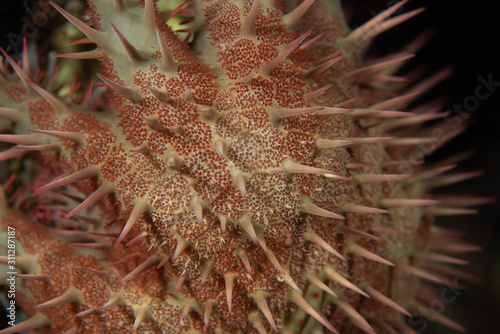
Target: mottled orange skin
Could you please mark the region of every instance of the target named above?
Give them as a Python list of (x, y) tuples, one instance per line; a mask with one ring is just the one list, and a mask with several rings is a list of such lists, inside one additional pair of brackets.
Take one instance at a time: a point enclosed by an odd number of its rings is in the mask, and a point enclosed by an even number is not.
[[(133, 257), (129, 261), (112, 266), (108, 266), (133, 252), (146, 252), (140, 244), (127, 248), (121, 246), (110, 252), (105, 252), (98, 255), (84, 255), (55, 237), (45, 228), (37, 225), (21, 214), (7, 213), (1, 221), (3, 231), (15, 225), (17, 241), (22, 246), (23, 256), (29, 258), (38, 265), (37, 274), (50, 275), (50, 282), (36, 280), (27, 282), (22, 291), (30, 295), (22, 305), (25, 312), (29, 315), (34, 314), (32, 307), (63, 294), (70, 286), (78, 289), (82, 295), (82, 303), (71, 303), (37, 311), (52, 321), (51, 328), (40, 329), (39, 333), (55, 333), (67, 331), (74, 327), (85, 333), (129, 333), (135, 319), (132, 306), (146, 302), (160, 307), (152, 308), (156, 321), (147, 320), (143, 325), (145, 332), (160, 332), (159, 326), (164, 326), (163, 333), (176, 333), (180, 330), (190, 328), (180, 322), (182, 312), (181, 308), (168, 304), (165, 284), (169, 282), (157, 272), (151, 271), (131, 282), (117, 285), (121, 278), (141, 262), (140, 256)], [(69, 317), (89, 309), (99, 309), (116, 293), (123, 295), (129, 306), (113, 306), (83, 317), (71, 318)], [(99, 271), (104, 274), (92, 272), (87, 269)], [(99, 260), (104, 256), (106, 262)]]
[[(354, 243), (394, 262), (411, 262), (410, 254), (415, 247), (425, 248), (430, 226), (415, 207), (396, 209), (385, 215), (342, 212), (341, 206), (345, 201), (376, 208), (379, 198), (418, 198), (424, 195), (419, 185), (406, 185), (399, 181), (360, 185), (347, 180), (329, 179), (322, 175), (287, 173), (282, 166), (287, 159), (308, 166), (326, 169), (347, 177), (359, 174), (400, 173), (396, 167), (384, 170), (377, 166), (349, 170), (345, 165), (351, 162), (375, 163), (399, 159), (399, 151), (388, 152), (378, 144), (320, 150), (316, 148), (317, 138), (334, 139), (383, 136), (376, 127), (368, 128), (345, 115), (323, 116), (307, 114), (276, 121), (270, 118), (273, 108), (331, 107), (359, 95), (353, 107), (369, 107), (373, 95), (365, 99), (358, 87), (347, 82), (342, 75), (358, 68), (357, 59), (349, 57), (312, 80), (303, 75), (312, 63), (339, 50), (337, 42), (346, 32), (336, 14), (331, 12), (318, 0), (295, 30), (286, 28), (281, 21), (280, 9), (259, 8), (255, 23), (256, 37), (240, 36), (240, 27), (251, 6), (250, 0), (241, 8), (229, 1), (204, 1), (205, 28), (210, 45), (216, 49), (218, 71), (186, 51), (167, 26), (159, 25), (178, 66), (175, 74), (161, 72), (156, 60), (162, 57), (156, 50), (147, 71), (138, 71), (124, 82), (120, 67), (134, 64), (118, 64), (102, 50), (103, 73), (117, 83), (133, 82), (144, 98), (138, 103), (128, 101), (115, 92), (110, 93), (115, 117), (110, 120), (81, 109), (66, 113), (57, 111), (37, 96), (28, 99), (20, 84), (9, 84), (4, 90), (8, 100), (29, 110), (29, 128), (74, 132), (87, 135), (84, 146), (67, 140), (51, 140), (62, 144), (59, 156), (46, 162), (50, 169), (70, 174), (90, 166), (98, 167), (100, 177), (76, 183), (76, 189), (88, 196), (104, 183), (112, 184), (115, 191), (100, 203), (100, 213), (92, 213), (106, 221), (116, 218), (117, 223), (104, 231), (101, 226), (87, 228), (119, 234), (139, 198), (145, 200), (149, 207), (125, 239), (124, 243), (146, 231), (147, 237), (131, 246), (97, 251), (86, 257), (50, 235), (40, 227), (19, 236), (23, 248), (57, 284), (31, 283), (26, 285), (33, 306), (58, 296), (71, 285), (83, 293), (81, 302), (38, 311), (51, 320), (53, 333), (74, 327), (83, 333), (125, 333), (131, 331), (134, 321), (132, 306), (148, 303), (149, 317), (138, 329), (138, 333), (214, 332), (219, 329), (226, 333), (258, 333), (248, 315), (258, 313), (268, 333), (272, 328), (255, 303), (255, 294), (263, 292), (277, 326), (299, 333), (318, 325), (313, 318), (295, 311), (296, 307), (289, 299), (291, 288), (263, 249), (242, 226), (244, 217), (249, 217), (257, 234), (310, 303), (315, 305), (343, 334), (359, 331), (339, 308), (326, 299), (324, 292), (308, 282), (307, 274), (317, 275), (368, 320), (382, 317), (395, 321), (400, 318), (395, 311), (325, 278), (322, 273), (328, 268), (334, 269), (359, 287), (370, 285), (405, 306), (411, 299), (417, 279), (398, 269), (351, 254), (348, 247)], [(327, 32), (314, 48), (295, 51), (267, 75), (258, 72), (249, 83), (241, 81), (256, 68), (271, 61), (291, 42), (310, 29), (313, 36)], [(169, 260), (159, 269), (150, 269), (141, 276), (118, 286), (117, 282), (150, 256)], [(118, 292), (124, 294), (126, 306), (116, 306), (68, 322), (66, 317), (91, 308), (99, 308)], [(308, 214), (301, 209), (305, 199), (326, 210), (345, 216), (345, 221)], [(346, 263), (305, 238), (306, 231), (313, 231), (348, 259)], [(34, 225), (26, 218), (11, 212), (2, 218), (3, 229), (11, 223), (22, 229)], [(386, 238), (381, 242), (340, 233), (336, 230), (340, 225)], [(101, 23), (99, 9), (91, 2), (91, 21), (97, 30), (109, 32), (109, 28)], [(403, 234), (391, 237), (371, 230), (372, 226), (397, 227)], [(228, 308), (225, 278), (228, 274), (235, 277), (232, 295), (232, 313)], [(330, 83), (332, 88), (311, 101), (304, 101), (304, 95)], [(170, 96), (170, 101), (160, 102), (147, 88), (162, 90)], [(112, 268), (108, 265), (135, 251), (140, 255)], [(204, 306), (215, 301), (208, 325), (204, 324)], [(253, 273), (248, 273), (239, 255), (242, 250), (248, 255)], [(244, 174), (245, 195), (234, 182), (236, 174)], [(172, 256), (180, 242), (187, 242), (187, 248), (172, 262)], [(81, 269), (82, 266), (107, 272), (106, 278)], [(160, 128), (151, 128), (142, 117), (158, 120)], [(202, 107), (214, 110), (213, 118), (199, 114)], [(148, 153), (132, 153), (129, 148), (147, 146)], [(184, 321), (181, 316), (186, 306), (194, 306)], [(204, 282), (201, 276), (207, 264), (211, 268)], [(213, 148), (220, 141), (224, 149), (222, 155)], [(178, 160), (179, 166), (168, 165), (171, 155)], [(228, 223), (223, 233), (221, 223), (225, 218)], [(185, 281), (176, 292), (177, 280)], [(202, 207), (201, 223), (196, 207)], [(112, 247), (114, 240), (102, 240)], [(53, 257), (45, 261), (39, 254)], [(280, 168), (282, 173), (268, 172)]]

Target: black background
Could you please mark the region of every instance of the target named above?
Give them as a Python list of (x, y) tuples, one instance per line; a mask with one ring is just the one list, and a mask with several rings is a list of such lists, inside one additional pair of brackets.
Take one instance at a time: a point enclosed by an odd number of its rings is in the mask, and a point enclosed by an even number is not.
[[(493, 81), (500, 82), (499, 51), (499, 18), (493, 2), (481, 1), (466, 2), (450, 1), (430, 1), (412, 0), (404, 6), (405, 11), (426, 6), (426, 11), (395, 29), (387, 32), (378, 39), (379, 50), (383, 48), (395, 50), (427, 27), (431, 27), (435, 33), (433, 38), (412, 61), (410, 65), (424, 64), (436, 71), (450, 64), (454, 69), (454, 74), (428, 94), (427, 98), (443, 95), (450, 97), (450, 107), (455, 103), (462, 104), (467, 97), (475, 94), (476, 87), (480, 84), (478, 77), (492, 75)], [(483, 246), (485, 251), (478, 253), (470, 253), (471, 266), (464, 268), (483, 279), (482, 285), (470, 284), (450, 307), (448, 315), (468, 329), (468, 333), (500, 333), (498, 314), (500, 307), (500, 230), (499, 225), (500, 209), (497, 203), (481, 206), (479, 215), (453, 217), (437, 221), (443, 226), (462, 229), (468, 232), (467, 239)], [(499, 196), (500, 188), (500, 86), (488, 99), (481, 101), (478, 109), (472, 113), (474, 120), (465, 133), (436, 152), (429, 160), (434, 160), (472, 148), (477, 149), (477, 154), (459, 165), (458, 171), (482, 170), (486, 173), (481, 177), (442, 189), (449, 193), (469, 193), (484, 196)], [(359, 24), (372, 17), (370, 12), (374, 9), (378, 12), (395, 3), (395, 1), (368, 1), (354, 0), (345, 2), (353, 5), (353, 24)], [(431, 321), (429, 327), (424, 333), (457, 333)]]

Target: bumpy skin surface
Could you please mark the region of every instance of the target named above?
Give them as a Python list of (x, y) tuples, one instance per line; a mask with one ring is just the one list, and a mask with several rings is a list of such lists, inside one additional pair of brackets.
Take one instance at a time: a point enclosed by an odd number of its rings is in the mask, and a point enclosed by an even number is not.
[[(254, 333), (277, 330), (284, 333), (312, 333), (334, 328), (343, 333), (380, 330), (380, 322), (403, 325), (401, 315), (375, 298), (366, 298), (332, 277), (344, 276), (364, 293), (365, 288), (375, 289), (404, 307), (411, 305), (418, 278), (394, 264), (421, 266), (421, 259), (414, 255), (427, 247), (432, 219), (417, 206), (391, 206), (389, 212), (365, 213), (361, 207), (385, 209), (383, 199), (425, 199), (426, 188), (419, 182), (409, 182), (393, 161), (405, 161), (406, 150), (388, 149), (379, 141), (356, 146), (355, 139), (393, 136), (377, 124), (385, 119), (374, 116), (359, 118), (339, 109), (337, 114), (323, 113), (354, 97), (360, 97), (346, 107), (358, 112), (388, 98), (374, 88), (367, 92), (347, 75), (360, 67), (355, 55), (349, 55), (324, 71), (310, 71), (324, 58), (344, 48), (343, 38), (348, 34), (336, 2), (317, 0), (298, 23), (292, 26), (290, 16), (283, 15), (299, 4), (263, 0), (252, 15), (252, 1), (203, 0), (194, 2), (196, 36), (192, 51), (179, 40), (169, 27), (157, 21), (158, 34), (149, 2), (138, 4), (121, 9), (109, 1), (89, 1), (91, 22), (96, 31), (84, 31), (96, 44), (105, 77), (131, 91), (109, 93), (113, 108), (99, 113), (78, 104), (44, 99), (25, 79), (8, 74), (1, 83), (1, 106), (19, 111), (17, 122), (1, 121), (16, 134), (30, 134), (29, 129), (52, 130), (81, 134), (80, 141), (61, 139), (45, 134), (31, 133), (33, 144), (57, 144), (57, 151), (43, 151), (36, 155), (53, 177), (89, 170), (87, 178), (65, 187), (65, 191), (90, 197), (97, 189), (99, 207), (87, 213), (100, 223), (88, 224), (75, 215), (82, 231), (107, 232), (84, 239), (86, 243), (104, 245), (85, 252), (70, 246), (24, 216), (4, 208), (1, 215), (2, 228), (17, 226), (19, 247), (32, 264), (31, 271), (51, 277), (49, 281), (26, 282), (23, 301), (28, 314), (42, 313), (47, 320), (46, 332), (129, 333), (136, 322), (137, 333)], [(312, 47), (295, 49), (271, 69), (267, 65), (309, 30), (308, 40), (325, 33)], [(38, 311), (32, 307), (61, 295), (69, 289), (78, 293), (70, 303)], [(362, 177), (380, 174), (403, 175), (396, 180), (367, 181)], [(350, 140), (349, 146), (321, 147), (322, 140)], [(121, 33), (136, 49), (127, 55), (119, 38)], [(315, 108), (297, 115), (285, 115), (288, 109)], [(52, 208), (52, 217), (62, 218), (69, 210)], [(319, 287), (321, 281), (339, 295), (336, 299)], [(331, 88), (312, 98), (309, 94), (331, 83)], [(102, 308), (108, 301), (119, 297), (119, 304)], [(48, 197), (38, 200), (46, 206), (54, 205)], [(333, 255), (322, 242), (329, 245), (341, 255)], [(170, 50), (162, 50), (157, 34)], [(124, 245), (135, 237), (142, 238), (131, 245)], [(69, 316), (92, 310), (69, 321)], [(66, 205), (68, 198), (55, 203)]]

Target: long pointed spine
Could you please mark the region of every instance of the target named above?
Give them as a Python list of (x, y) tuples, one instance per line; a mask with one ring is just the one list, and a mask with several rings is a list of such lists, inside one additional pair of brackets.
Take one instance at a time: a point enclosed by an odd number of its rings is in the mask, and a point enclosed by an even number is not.
[(370, 286), (369, 286), (364, 289), (370, 294), (370, 296), (378, 300), (382, 303), (396, 310), (409, 317), (413, 316), (412, 315), (402, 307), (388, 297), (383, 294), (374, 288)]
[(93, 42), (101, 46), (106, 40), (103, 33), (96, 30), (90, 27), (83, 22), (79, 20), (50, 0), (50, 4), (57, 10), (69, 21), (73, 24), (89, 38)]
[(133, 279), (146, 270), (156, 265), (159, 261), (157, 257), (155, 256), (151, 256), (145, 261), (136, 268), (116, 284), (120, 285), (132, 279)]
[(148, 207), (146, 201), (138, 201), (138, 202), (134, 207), (130, 216), (115, 244), (116, 248), (121, 242), (126, 235), (127, 235), (144, 212), (146, 212)]
[(260, 291), (260, 290), (256, 292), (255, 297), (255, 301), (262, 312), (275, 332), (279, 332), (273, 318), (272, 314), (266, 301), (264, 293), (264, 292)]
[(68, 184), (89, 178), (98, 176), (98, 171), (97, 167), (90, 166), (75, 173), (71, 175), (61, 178), (55, 180), (51, 182), (46, 185), (39, 188), (33, 193), (33, 197), (34, 196), (44, 191), (55, 187), (64, 185)]
[(41, 304), (34, 307), (36, 309), (40, 309), (57, 306), (60, 305), (67, 303), (80, 301), (81, 299), (80, 293), (75, 289), (69, 289), (61, 295), (51, 300)]
[(32, 317), (28, 319), (13, 326), (0, 330), (0, 334), (10, 334), (19, 333), (25, 331), (35, 330), (42, 327), (50, 324), (50, 322), (43, 314), (37, 313)]
[(91, 206), (96, 202), (105, 196), (113, 192), (114, 188), (113, 184), (109, 183), (105, 183), (107, 184), (104, 184), (99, 188), (83, 202), (74, 209), (63, 218), (67, 219), (78, 213), (80, 211)]
[(309, 314), (317, 320), (333, 333), (339, 333), (331, 323), (322, 315), (310, 305), (307, 302), (302, 296), (294, 291), (290, 291), (289, 295), (289, 299), (296, 304), (301, 308), (307, 313)]
[(314, 2), (316, 0), (306, 0), (291, 12), (282, 17), (282, 21), (286, 27), (290, 28), (294, 26), (300, 20), (307, 10)]
[(257, 12), (258, 9), (260, 4), (260, 0), (253, 0), (253, 2), (248, 14), (243, 21), (243, 22), (240, 29), (241, 31), (241, 35), (247, 37), (254, 37), (256, 32), (255, 31), (255, 23)]

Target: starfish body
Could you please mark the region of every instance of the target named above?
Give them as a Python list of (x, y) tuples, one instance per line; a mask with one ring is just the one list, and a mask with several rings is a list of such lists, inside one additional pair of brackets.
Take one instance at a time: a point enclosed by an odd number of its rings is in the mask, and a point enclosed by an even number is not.
[[(96, 50), (72, 58), (94, 56), (102, 62), (101, 81), (108, 87), (110, 107), (100, 112), (90, 109), (90, 91), (80, 99), (62, 99), (47, 85), (4, 54), (16, 74), (3, 70), (1, 124), (13, 128), (12, 134), (2, 134), (0, 140), (18, 145), (0, 154), (3, 160), (20, 157), (33, 150), (43, 168), (35, 191), (47, 216), (26, 216), (2, 203), (1, 229), (16, 226), (20, 251), (18, 266), (25, 273), (24, 308), (32, 317), (20, 326), (25, 329), (37, 328), (52, 333), (252, 333), (372, 332), (386, 328), (407, 328), (401, 315), (410, 316), (406, 308), (415, 306), (414, 295), (421, 278), (442, 282), (442, 276), (421, 268), (427, 262), (453, 259), (433, 252), (432, 223), (434, 214), (473, 213), (462, 209), (441, 206), (428, 195), (434, 181), (453, 164), (424, 169), (407, 148), (426, 144), (425, 154), (440, 146), (432, 137), (414, 137), (410, 127), (444, 116), (401, 112), (417, 95), (410, 89), (404, 90), (394, 75), (396, 69), (413, 56), (418, 43), (411, 44), (405, 54), (389, 55), (370, 64), (362, 64), (356, 50), (370, 38), (418, 14), (418, 10), (390, 18), (405, 2), (399, 3), (352, 32), (346, 27), (338, 1), (305, 0), (292, 7), (280, 1), (194, 1), (189, 31), (193, 37), (190, 49), (162, 19), (151, 0), (137, 2), (89, 0), (90, 27), (55, 4), (55, 8), (97, 45)], [(32, 220), (36, 218), (57, 227), (51, 234)], [(28, 205), (18, 193), (17, 208)], [(446, 318), (449, 326), (461, 329), (459, 325)], [(391, 86), (399, 95), (387, 95)], [(437, 233), (440, 242), (449, 239)]]

